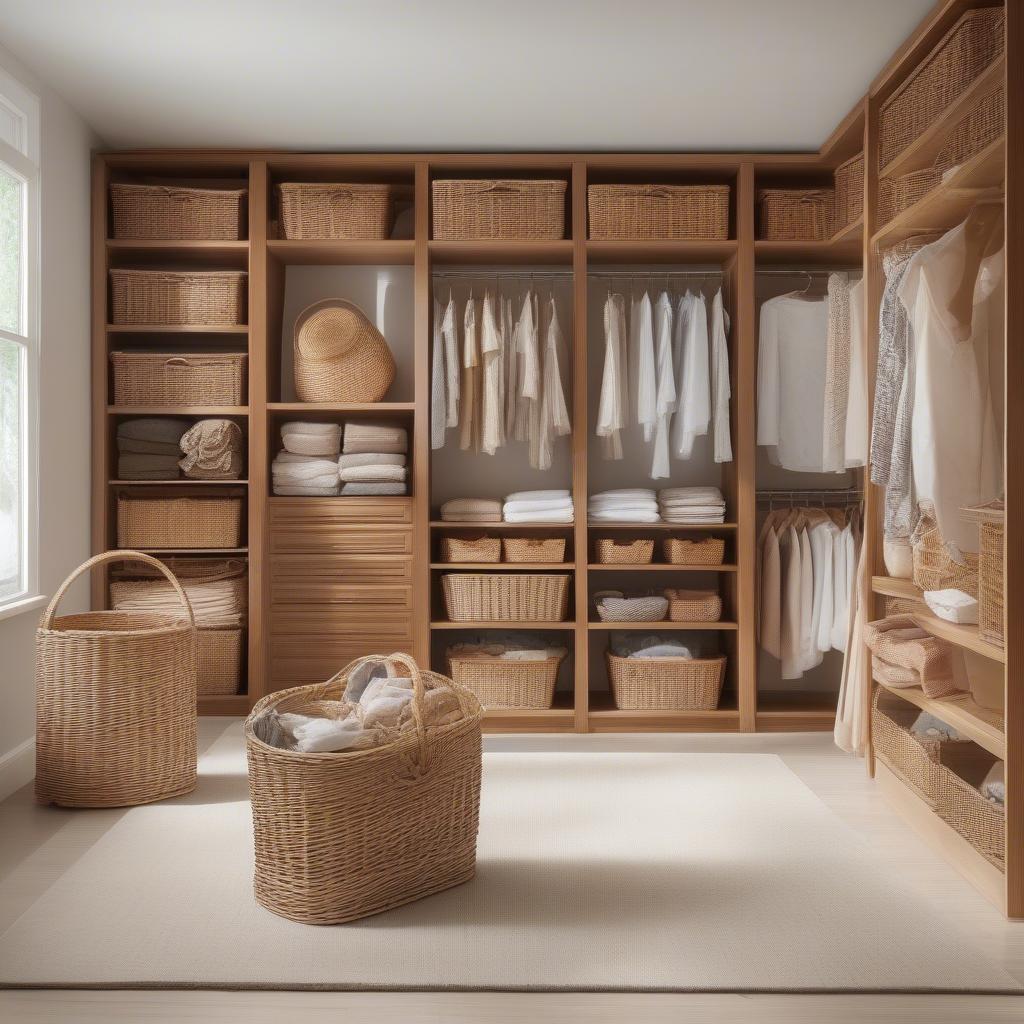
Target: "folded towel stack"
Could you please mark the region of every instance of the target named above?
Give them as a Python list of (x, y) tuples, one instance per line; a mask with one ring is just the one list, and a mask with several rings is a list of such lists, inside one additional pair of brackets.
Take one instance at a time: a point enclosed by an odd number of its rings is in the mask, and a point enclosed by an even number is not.
[(341, 445), (342, 425), (334, 423), (290, 422), (284, 424), (280, 430), (284, 447), (287, 452), (300, 455), (326, 457), (336, 461), (340, 451)]
[(662, 518), (665, 522), (684, 525), (700, 525), (725, 523), (725, 501), (720, 489), (712, 486), (693, 487), (668, 488), (658, 491), (658, 502)]
[(272, 464), (273, 493), (279, 495), (304, 496), (337, 496), (340, 489), (338, 459), (341, 445), (342, 425), (334, 423), (290, 422), (282, 426), (281, 433), (284, 450), (278, 453)]
[(243, 462), (243, 438), (240, 426), (233, 421), (224, 419), (206, 419), (198, 421), (184, 433), (180, 441), (181, 450), (186, 456), (178, 464), (187, 477), (193, 479), (218, 480), (240, 479)]
[(184, 421), (168, 418), (142, 418), (123, 421), (117, 427), (118, 465), (118, 478), (128, 480), (167, 480), (179, 478), (178, 462), (181, 456), (180, 441), (188, 426)]
[(338, 461), (342, 495), (403, 495), (407, 493), (406, 449), (408, 445), (407, 432), (402, 428), (361, 423), (347, 423), (344, 434), (344, 452)]
[(622, 522), (643, 524), (660, 522), (657, 499), (654, 490), (643, 488), (626, 488), (601, 492), (590, 496), (588, 507), (588, 517), (591, 522)]
[(505, 522), (514, 523), (546, 523), (569, 524), (574, 523), (574, 508), (573, 501), (568, 490), (555, 489), (514, 492), (506, 496), (502, 509), (502, 514)]
[(699, 653), (693, 645), (688, 646), (671, 637), (665, 637), (654, 634), (638, 636), (634, 634), (613, 634), (611, 640), (612, 653), (619, 657), (637, 659), (668, 657), (688, 659), (698, 657)]
[(493, 499), (469, 498), (457, 498), (444, 503), (440, 510), (440, 516), (443, 521), (457, 523), (498, 523), (502, 521), (502, 503)]
[(346, 455), (359, 454), (405, 454), (409, 448), (406, 428), (359, 422), (350, 422), (345, 425), (343, 450)]

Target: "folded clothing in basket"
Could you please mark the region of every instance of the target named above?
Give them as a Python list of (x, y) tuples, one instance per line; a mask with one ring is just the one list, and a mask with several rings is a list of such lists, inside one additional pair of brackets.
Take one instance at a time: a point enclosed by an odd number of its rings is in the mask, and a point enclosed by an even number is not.
[(457, 498), (445, 502), (440, 508), (440, 517), (443, 521), (452, 522), (485, 523), (497, 523), (502, 521), (502, 503), (494, 499), (472, 498)]
[(568, 490), (536, 490), (530, 491), (515, 492), (506, 496), (502, 508), (503, 521), (515, 523), (543, 523), (547, 522), (562, 523), (572, 523), (574, 519), (574, 508), (573, 501)]
[(620, 622), (653, 622), (665, 620), (669, 604), (667, 597), (655, 595), (628, 596), (620, 591), (605, 591), (595, 594), (595, 604), (601, 621)]
[(914, 735), (923, 739), (929, 739), (945, 741), (962, 742), (965, 738), (960, 735), (957, 730), (930, 713), (922, 711), (911, 725), (911, 731)]
[(369, 423), (349, 422), (345, 425), (343, 450), (345, 454), (376, 453), (386, 453), (397, 454), (406, 453), (408, 448), (408, 438), (406, 428)]
[(996, 761), (988, 771), (980, 787), (981, 794), (989, 801), (1001, 806), (1005, 804), (1006, 789), (1005, 784), (1005, 765), (1003, 761)]
[(564, 658), (567, 654), (567, 648), (560, 646), (550, 646), (543, 637), (526, 634), (505, 635), (499, 634), (495, 636), (470, 639), (451, 645), (446, 652), (447, 657), (488, 657), (509, 661), (543, 661), (553, 658)]
[(632, 635), (613, 634), (611, 638), (612, 653), (621, 658), (640, 659), (666, 657), (691, 659), (698, 656), (698, 652), (692, 645), (688, 646), (671, 637), (664, 637), (654, 634), (638, 636)]
[(297, 421), (283, 424), (281, 428), (282, 441), (286, 451), (299, 455), (328, 457), (337, 460), (341, 447), (342, 425), (335, 423), (324, 423)]
[(656, 523), (660, 521), (660, 517), (655, 492), (645, 488), (625, 488), (600, 492), (590, 496), (588, 503), (588, 517), (591, 521), (602, 522)]
[(658, 503), (662, 519), (666, 522), (680, 524), (694, 524), (698, 525), (723, 523), (725, 519), (725, 503), (723, 495), (717, 487), (709, 486), (664, 488), (658, 492)]
[(240, 426), (232, 420), (220, 419), (205, 419), (198, 421), (184, 433), (180, 441), (181, 450), (186, 456), (178, 463), (187, 477), (194, 479), (238, 479), (241, 475), (243, 460), (243, 438)]
[[(896, 615), (865, 624), (863, 633), (865, 642), (873, 654), (873, 669), (887, 686), (920, 686), (927, 697), (939, 698), (951, 695), (959, 690), (954, 678), (950, 645), (920, 628), (912, 616)], [(898, 681), (905, 678), (910, 682)], [(894, 671), (886, 671), (891, 666)]]
[(272, 465), (273, 492), (278, 495), (294, 495), (333, 496), (339, 493), (340, 486), (337, 462), (332, 458), (301, 455), (286, 451), (278, 453)]

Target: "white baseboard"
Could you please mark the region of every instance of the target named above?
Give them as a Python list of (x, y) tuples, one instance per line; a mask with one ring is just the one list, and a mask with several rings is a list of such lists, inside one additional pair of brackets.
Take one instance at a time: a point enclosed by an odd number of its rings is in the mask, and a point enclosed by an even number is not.
[(30, 782), (34, 778), (35, 764), (35, 738), (32, 737), (0, 756), (0, 800), (4, 799), (18, 789)]

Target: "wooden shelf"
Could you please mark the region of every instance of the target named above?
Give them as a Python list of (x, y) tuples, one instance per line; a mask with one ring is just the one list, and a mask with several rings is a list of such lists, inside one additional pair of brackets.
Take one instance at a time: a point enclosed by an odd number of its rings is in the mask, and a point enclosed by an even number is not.
[(503, 562), (464, 562), (460, 563), (432, 562), (431, 569), (459, 572), (468, 570), (481, 571), (511, 571), (518, 570), (541, 571), (572, 571), (576, 568), (574, 562), (547, 563), (543, 562), (525, 562), (521, 563)]
[(112, 486), (128, 486), (132, 487), (141, 486), (245, 486), (250, 482), (246, 479), (226, 480), (204, 480), (179, 478), (164, 480), (146, 480), (112, 479), (107, 482)]
[(207, 266), (229, 265), (234, 268), (244, 268), (247, 264), (249, 249), (249, 241), (213, 240), (160, 240), (108, 239), (106, 245), (109, 264), (114, 267), (165, 262), (180, 261)]
[(588, 630), (645, 630), (657, 632), (664, 631), (677, 631), (681, 630), (692, 631), (702, 630), (731, 631), (737, 630), (737, 623), (724, 621), (708, 622), (679, 622), (666, 620), (641, 622), (619, 622), (597, 621), (587, 622)]
[(638, 563), (634, 564), (618, 563), (590, 563), (587, 567), (589, 571), (623, 571), (627, 572), (644, 571), (699, 572), (720, 572), (733, 573), (737, 571), (737, 565), (733, 564), (699, 565), (680, 565), (657, 563)]
[(494, 732), (558, 732), (573, 731), (575, 726), (575, 715), (572, 705), (572, 694), (568, 692), (556, 692), (553, 707), (538, 709), (492, 708), (485, 709), (483, 721), (483, 729)]
[(472, 240), (468, 241), (429, 241), (428, 246), (430, 255), (434, 264), (457, 265), (489, 264), (530, 265), (551, 265), (572, 264), (574, 243), (570, 240)]
[(202, 324), (174, 325), (158, 324), (106, 324), (106, 330), (108, 334), (228, 334), (236, 335), (247, 334), (249, 330), (248, 325)]
[(721, 707), (709, 710), (624, 710), (615, 708), (611, 693), (591, 693), (587, 719), (589, 731), (596, 732), (730, 732), (739, 730), (739, 713), (735, 707)]
[(107, 405), (107, 411), (108, 415), (127, 416), (171, 416), (182, 415), (206, 417), (243, 416), (248, 414), (249, 410), (248, 406), (127, 406)]
[(851, 242), (862, 246), (864, 231), (864, 224), (863, 215), (850, 224), (836, 232), (829, 241), (832, 246), (848, 246)]
[(415, 402), (341, 403), (279, 402), (271, 402), (266, 404), (268, 412), (285, 412), (294, 413), (317, 412), (326, 412), (346, 414), (367, 413), (412, 413), (415, 409)]
[(872, 581), (872, 588), (875, 593), (883, 595), (909, 599), (921, 602), (921, 610), (912, 614), (922, 627), (933, 635), (1001, 663), (1005, 663), (1006, 657), (1004, 649), (984, 639), (976, 625), (963, 625), (949, 622), (934, 615), (923, 602), (921, 592), (912, 582), (883, 576), (873, 576)]
[(588, 529), (593, 530), (630, 530), (639, 533), (650, 530), (667, 531), (695, 531), (732, 530), (736, 529), (737, 524), (733, 522), (710, 524), (678, 524), (662, 522), (652, 523), (612, 522), (600, 522), (588, 521)]
[(574, 524), (542, 522), (534, 523), (509, 523), (505, 522), (489, 523), (475, 523), (451, 522), (440, 520), (430, 520), (430, 527), (440, 529), (473, 530), (479, 532), (487, 532), (496, 530), (507, 531), (556, 530), (568, 532), (574, 530)]
[(411, 240), (340, 240), (330, 239), (292, 240), (272, 239), (267, 242), (268, 255), (273, 259), (287, 265), (412, 265), (414, 261), (415, 242)]
[(573, 630), (576, 624), (573, 620), (554, 622), (520, 621), (481, 621), (455, 622), (447, 620), (437, 620), (431, 622), (431, 629), (442, 630), (504, 629), (511, 630)]
[(720, 264), (729, 260), (737, 252), (738, 242), (733, 240), (591, 240), (586, 242), (587, 263), (598, 265), (637, 264)]

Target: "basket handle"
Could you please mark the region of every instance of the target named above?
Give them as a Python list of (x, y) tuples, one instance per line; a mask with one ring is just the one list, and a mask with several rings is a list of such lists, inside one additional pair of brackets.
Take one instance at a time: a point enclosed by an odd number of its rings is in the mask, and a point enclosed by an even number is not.
[(190, 602), (176, 577), (156, 558), (138, 551), (125, 549), (107, 551), (90, 558), (71, 573), (58, 588), (43, 615), (40, 625), (44, 629), (50, 629), (57, 606), (72, 583), (85, 572), (103, 563), (118, 560), (134, 560), (144, 562), (158, 569), (165, 576), (184, 606), (188, 616), (189, 625), (194, 633), (196, 629), (195, 618)]
[(231, 360), (224, 359), (220, 360), (216, 359), (207, 359), (202, 362), (197, 362), (191, 358), (183, 356), (173, 356), (168, 358), (164, 361), (164, 365), (177, 367), (192, 368), (196, 367), (201, 368), (206, 367), (229, 366), (233, 365)]

